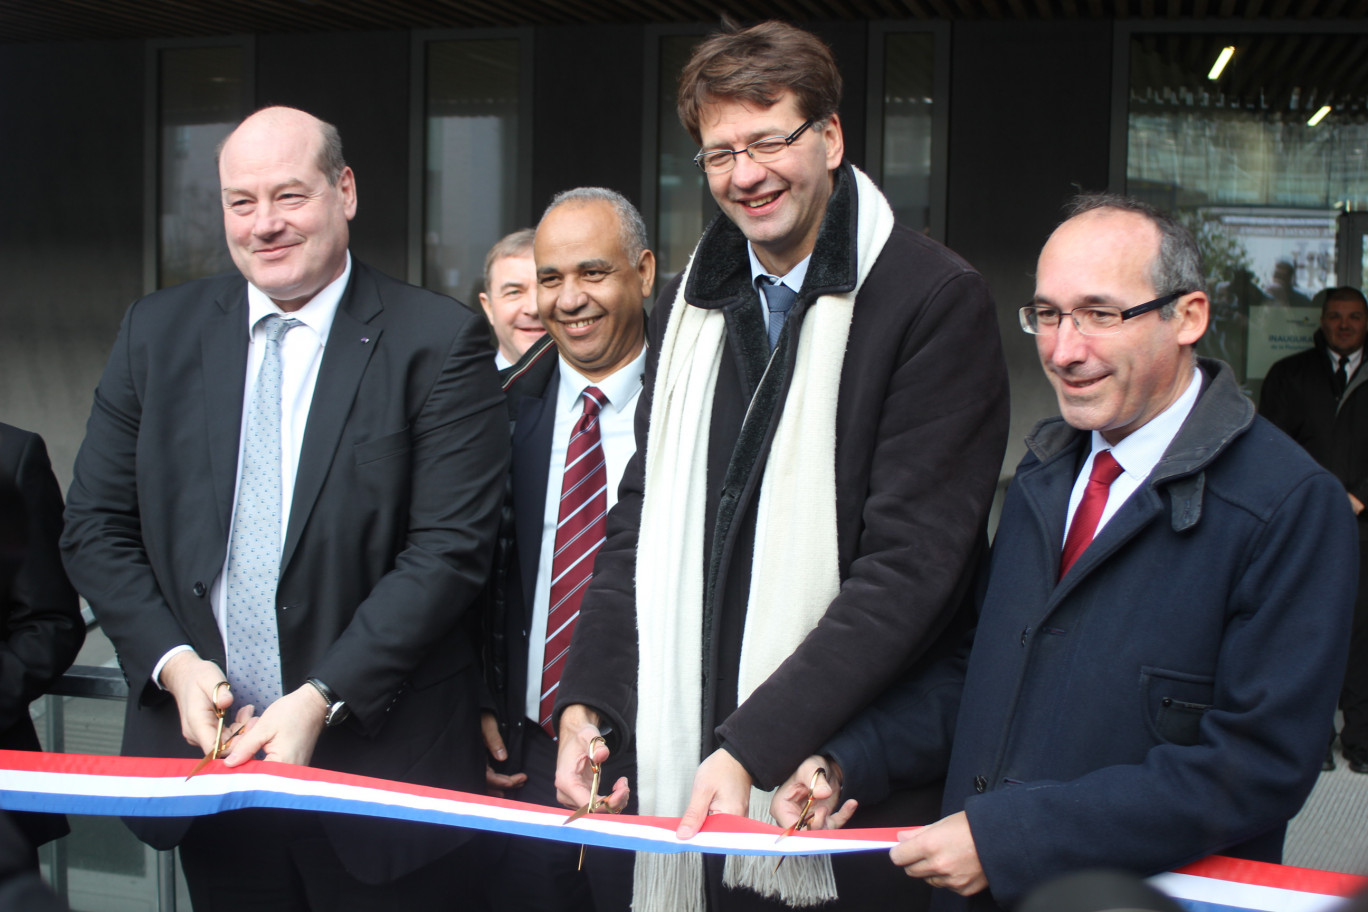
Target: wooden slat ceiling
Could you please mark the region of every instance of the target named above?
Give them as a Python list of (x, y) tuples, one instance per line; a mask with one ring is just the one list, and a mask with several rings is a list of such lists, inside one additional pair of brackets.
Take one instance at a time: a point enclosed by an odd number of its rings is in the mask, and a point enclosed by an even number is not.
[(793, 21), (886, 19), (901, 20), (958, 19), (1060, 20), (1113, 18), (1146, 20), (1237, 19), (1278, 19), (1303, 22), (1332, 19), (1361, 19), (1368, 15), (1368, 0), (512, 0), (172, 0), (0, 0), (0, 43), (102, 39), (194, 37), (264, 33), (445, 28), (476, 28), (565, 24), (715, 22), (725, 13), (745, 22), (777, 17)]
[[(1239, 34), (1237, 28), (1226, 34), (1144, 34), (1135, 36), (1137, 47), (1131, 57), (1131, 108), (1137, 111), (1188, 108), (1218, 112), (1256, 113), (1267, 119), (1303, 122), (1322, 105), (1332, 105), (1338, 117), (1364, 118), (1368, 96), (1368, 41), (1360, 34)], [(1206, 75), (1224, 45), (1236, 47), (1234, 58), (1219, 79), (1211, 82)]]

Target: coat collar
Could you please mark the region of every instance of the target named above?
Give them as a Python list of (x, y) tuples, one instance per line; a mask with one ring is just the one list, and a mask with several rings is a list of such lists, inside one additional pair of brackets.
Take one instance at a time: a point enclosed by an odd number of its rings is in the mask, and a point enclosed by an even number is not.
[[(858, 205), (855, 181), (849, 164), (844, 163), (836, 169), (833, 190), (829, 199), (797, 306), (824, 294), (842, 294), (854, 289), (858, 272), (856, 227)], [(707, 227), (696, 249), (684, 299), (691, 305), (708, 309), (720, 308), (757, 297), (751, 278), (746, 238), (735, 224), (720, 212)]]
[[(1200, 519), (1206, 470), (1233, 441), (1248, 430), (1255, 417), (1255, 406), (1240, 390), (1231, 368), (1222, 361), (1202, 358), (1197, 361), (1208, 383), (1184, 424), (1144, 484), (1149, 490), (1167, 485), (1172, 501), (1172, 523), (1176, 532), (1189, 528)], [(1086, 433), (1068, 426), (1061, 417), (1041, 421), (1027, 439), (1027, 446), (1043, 464), (1086, 442)]]

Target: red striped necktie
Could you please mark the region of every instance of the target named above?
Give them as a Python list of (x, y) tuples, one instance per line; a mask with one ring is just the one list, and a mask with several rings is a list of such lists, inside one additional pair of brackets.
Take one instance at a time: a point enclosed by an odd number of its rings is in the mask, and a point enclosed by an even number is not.
[(594, 557), (605, 539), (605, 518), (607, 510), (607, 475), (599, 424), (599, 411), (609, 400), (598, 388), (591, 386), (582, 391), (583, 412), (573, 429), (567, 449), (555, 540), (539, 707), (540, 724), (554, 739), (557, 734), (552, 728), (551, 719), (558, 687), (583, 595), (592, 576)]
[(1108, 501), (1110, 486), (1122, 474), (1122, 469), (1108, 449), (1096, 453), (1084, 494), (1077, 508), (1068, 532), (1062, 553), (1059, 577), (1061, 580), (1091, 542), (1102, 514)]

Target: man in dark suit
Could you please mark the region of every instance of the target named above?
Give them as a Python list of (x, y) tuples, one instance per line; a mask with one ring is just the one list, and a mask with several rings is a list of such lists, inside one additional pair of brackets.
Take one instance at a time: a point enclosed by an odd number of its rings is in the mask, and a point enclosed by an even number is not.
[[(267, 108), (249, 117), (224, 141), (219, 158), (226, 235), (239, 275), (220, 276), (157, 292), (130, 307), (100, 384), (71, 487), (63, 546), (67, 567), (115, 645), (130, 688), (124, 735), (126, 755), (200, 757), (214, 749), (218, 708), (245, 725), (224, 761), (232, 768), (256, 757), (469, 791), (480, 786), (484, 761), (478, 731), (478, 664), (462, 616), (484, 584), (508, 459), (502, 404), (482, 319), (453, 301), (390, 279), (351, 258), (346, 245), (358, 193), (335, 129), (298, 109)], [(461, 888), (464, 831), (335, 815), (239, 811), (197, 820), (132, 820), (139, 836), (163, 849), (178, 842), (196, 908), (379, 909), (428, 906)]]
[[(1368, 499), (1368, 371), (1361, 370), (1368, 331), (1368, 303), (1360, 290), (1346, 286), (1328, 290), (1322, 308), (1321, 325), (1312, 348), (1280, 360), (1270, 368), (1261, 390), (1260, 412), (1305, 448), (1312, 457), (1341, 481), (1356, 519), (1360, 571), (1349, 657), (1339, 698), (1344, 719), (1340, 744), (1351, 771), (1368, 774), (1368, 513), (1363, 508)], [(1333, 729), (1323, 768), (1333, 769)]]
[[(499, 666), (489, 674), (499, 700), (497, 727), (492, 713), (484, 719), (487, 743), (499, 769), (525, 774), (526, 782), (509, 797), (558, 807), (555, 789), (556, 744), (549, 727), (563, 648), (573, 630), (581, 594), (603, 535), (604, 516), (617, 499), (618, 481), (636, 446), (633, 423), (645, 362), (644, 301), (653, 288), (655, 261), (641, 216), (627, 198), (604, 188), (580, 188), (557, 194), (542, 217), (535, 240), (538, 313), (549, 334), (504, 374), (513, 426), (512, 491), (516, 548), (496, 577), (504, 582), (502, 630), (489, 654)], [(578, 872), (578, 846), (510, 838), (498, 875), (489, 879), (496, 909), (626, 910), (630, 902), (632, 854), (606, 849), (589, 849), (585, 872)], [(506, 790), (522, 781), (491, 769), (489, 786)], [(605, 771), (605, 783), (626, 772), (629, 756), (616, 757)], [(581, 427), (587, 403), (595, 418)], [(576, 466), (594, 469), (579, 476)]]
[[(817, 37), (784, 22), (715, 34), (699, 45), (680, 78), (680, 118), (701, 148), (696, 160), (722, 213), (706, 229), (685, 273), (667, 285), (652, 313), (636, 455), (627, 468), (560, 687), (560, 789), (572, 807), (588, 800), (590, 739), (612, 727), (597, 757), (635, 746), (642, 814), (682, 817), (679, 836), (691, 838), (711, 812), (765, 815), (769, 800), (751, 789), (770, 789), (909, 665), (933, 653), (970, 588), (1001, 463), (1007, 427), (1006, 375), (992, 299), (983, 278), (955, 254), (896, 220), (880, 190), (844, 158), (840, 74), (830, 50)], [(770, 863), (708, 859), (640, 854), (635, 882), (641, 909), (671, 908), (680, 900), (666, 884), (706, 882), (709, 901), (719, 907), (756, 897), (722, 889), (724, 881), (782, 895), (828, 881), (818, 862), (786, 862), (775, 880)], [(830, 897), (829, 889), (795, 896), (812, 905)]]
[(816, 826), (844, 821), (850, 806), (835, 810), (835, 796), (873, 801), (892, 784), (946, 777), (942, 820), (902, 834), (890, 857), (910, 875), (937, 887), (932, 909), (985, 911), (1016, 908), (1032, 890), (1066, 873), (1107, 867), (1149, 876), (1213, 853), (1280, 862), (1286, 823), (1299, 809), (1318, 775), (1323, 734), (1339, 686), (1325, 670), (1343, 666), (1356, 571), (1351, 515), (1339, 482), (1254, 410), (1227, 364), (1194, 356), (1210, 315), (1200, 252), (1190, 233), (1172, 218), (1139, 201), (1108, 195), (1081, 196), (1040, 253), (1033, 302), (1020, 309), (1021, 327), (1032, 336), (1062, 413), (1037, 424), (1004, 504), (971, 648), (896, 686), (848, 725), (778, 791), (773, 809), (781, 823), (795, 820), (816, 767), (828, 769), (828, 781), (816, 784)]
[[(0, 750), (41, 750), (29, 712), (30, 703), (45, 693), (73, 662), (84, 640), (85, 630), (77, 596), (62, 567), (58, 544), (62, 530), (62, 498), (43, 441), (39, 435), (0, 423)], [(30, 867), (37, 868), (36, 847), (68, 832), (64, 816), (19, 813), (11, 815), (28, 842), (22, 860)]]

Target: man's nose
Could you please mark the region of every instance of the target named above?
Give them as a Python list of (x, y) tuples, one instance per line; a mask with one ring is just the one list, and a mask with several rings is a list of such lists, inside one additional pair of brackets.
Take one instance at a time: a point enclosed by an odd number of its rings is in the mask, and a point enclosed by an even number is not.
[(270, 236), (280, 231), (283, 225), (283, 219), (278, 208), (269, 202), (264, 202), (257, 205), (253, 226), (253, 234), (259, 236)]
[(748, 153), (744, 152), (734, 156), (735, 162), (731, 178), (733, 183), (739, 186), (753, 186), (760, 183), (766, 178), (768, 171), (764, 166), (754, 161)]
[(1087, 337), (1077, 328), (1072, 315), (1062, 315), (1056, 331), (1051, 356), (1052, 363), (1060, 367), (1087, 360)]

